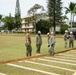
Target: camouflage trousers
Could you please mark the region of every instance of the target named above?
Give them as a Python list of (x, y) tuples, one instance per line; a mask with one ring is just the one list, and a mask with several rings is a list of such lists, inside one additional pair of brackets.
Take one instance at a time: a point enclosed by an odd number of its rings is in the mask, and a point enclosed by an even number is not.
[(67, 46), (67, 40), (65, 40), (64, 43), (65, 49)]
[(50, 55), (54, 55), (54, 45), (53, 45), (49, 47), (49, 51)]
[(69, 47), (72, 47), (70, 46), (74, 47), (74, 41), (73, 40), (69, 40)]
[(40, 51), (41, 45), (37, 45), (36, 43), (36, 53), (40, 53)]
[(31, 56), (32, 54), (32, 49), (31, 45), (26, 45), (26, 56)]

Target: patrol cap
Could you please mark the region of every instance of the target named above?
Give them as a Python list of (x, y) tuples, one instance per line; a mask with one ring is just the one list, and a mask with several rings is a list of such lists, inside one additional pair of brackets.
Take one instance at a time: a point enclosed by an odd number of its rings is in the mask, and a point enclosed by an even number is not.
[(47, 33), (48, 36), (50, 33)]
[(66, 29), (65, 32), (68, 32)]
[(41, 34), (41, 31), (38, 31), (38, 34)]
[(71, 35), (73, 32), (70, 32)]

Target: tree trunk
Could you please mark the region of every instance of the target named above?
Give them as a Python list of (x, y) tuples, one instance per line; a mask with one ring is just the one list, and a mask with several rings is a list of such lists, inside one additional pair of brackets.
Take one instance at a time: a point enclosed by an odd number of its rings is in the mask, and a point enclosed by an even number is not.
[(73, 20), (72, 24), (74, 27), (74, 12), (73, 15)]
[(71, 24), (70, 25), (72, 29), (72, 17), (73, 13), (71, 11), (71, 16), (70, 20)]
[(56, 28), (55, 21), (55, 0), (54, 1), (54, 15), (53, 20), (54, 32), (56, 31), (55, 26)]

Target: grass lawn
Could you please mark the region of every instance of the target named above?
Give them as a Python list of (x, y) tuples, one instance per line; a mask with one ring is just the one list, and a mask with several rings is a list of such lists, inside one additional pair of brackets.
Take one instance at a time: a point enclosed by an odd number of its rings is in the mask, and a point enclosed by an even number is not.
[[(68, 54), (72, 55), (72, 57), (64, 58), (66, 57), (63, 55), (56, 55), (52, 57), (52, 56), (47, 56), (49, 57), (51, 58), (40, 57), (43, 59), (49, 60), (51, 61), (47, 61), (39, 60), (39, 58), (36, 58), (27, 60), (20, 62), (13, 62), (10, 64), (13, 64), (25, 67), (36, 69), (48, 72), (50, 72), (62, 75), (71, 75), (75, 72), (73, 71), (65, 70), (68, 69), (75, 70), (76, 72), (76, 65), (72, 65), (75, 64), (76, 64), (76, 58), (72, 58), (75, 57), (76, 57), (76, 51), (74, 52), (70, 52), (70, 51), (63, 54), (69, 55)], [(0, 61), (4, 60), (8, 60), (13, 59), (22, 58), (26, 57), (25, 42), (25, 34), (0, 34)], [(11, 66), (10, 66), (7, 64), (0, 64), (0, 73), (3, 73), (9, 75), (47, 75), (47, 74), (35, 71), (25, 69), (17, 67)], [(63, 38), (56, 38), (55, 52), (63, 51), (64, 50), (69, 49), (69, 47), (65, 48), (64, 47), (64, 42)], [(47, 42), (47, 38), (44, 34), (44, 36), (42, 36), (42, 41), (41, 54), (48, 53), (48, 49), (47, 45), (48, 46)], [(32, 54), (33, 56), (36, 55), (36, 48), (35, 41), (36, 37), (35, 36), (37, 35), (31, 35), (32, 45)], [(40, 65), (29, 63), (24, 61), (36, 62), (34, 63), (39, 63)], [(56, 62), (52, 62), (54, 61), (65, 62), (65, 63), (65, 64), (64, 64)], [(76, 48), (76, 40), (74, 43), (74, 47)], [(60, 58), (62, 59), (66, 58), (64, 59), (66, 60), (59, 60)], [(57, 66), (55, 67), (51, 67), (51, 64), (53, 66)], [(67, 60), (72, 60), (70, 61), (65, 61)], [(67, 63), (72, 63), (69, 65), (70, 64), (66, 64)], [(53, 58), (57, 58), (58, 59), (53, 59)], [(45, 66), (43, 65), (40, 64), (45, 64)], [(46, 66), (46, 65), (50, 65), (50, 66)], [(60, 68), (56, 68), (56, 67), (60, 67)], [(62, 68), (66, 68), (64, 69), (60, 69)]]
[[(7, 34), (0, 34), (0, 62), (2, 60), (6, 60), (19, 58), (26, 57), (25, 43), (25, 34), (9, 34), (11, 35)], [(63, 38), (56, 38), (55, 52), (61, 51), (66, 49), (64, 47), (64, 42)], [(47, 37), (46, 36), (44, 37), (43, 35), (42, 40), (42, 45), (41, 50), (41, 54), (48, 53), (48, 48), (47, 45), (48, 47), (47, 41)], [(37, 35), (31, 35), (32, 45), (32, 55), (36, 55), (36, 46), (35, 43), (36, 45), (35, 41), (36, 37), (35, 36)], [(76, 41), (73, 43), (75, 43), (74, 47), (76, 47)], [(69, 49), (68, 47), (67, 49)]]

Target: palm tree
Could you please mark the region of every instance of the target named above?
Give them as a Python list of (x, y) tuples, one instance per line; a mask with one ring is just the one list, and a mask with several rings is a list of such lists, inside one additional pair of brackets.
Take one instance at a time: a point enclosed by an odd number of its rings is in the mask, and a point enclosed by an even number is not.
[(75, 3), (75, 7), (73, 15), (73, 27), (74, 25), (74, 18), (76, 14), (76, 5)]
[(71, 27), (72, 29), (72, 23), (74, 19), (73, 16), (74, 18), (73, 14), (74, 15), (76, 4), (72, 2), (71, 1), (68, 8), (66, 7), (65, 6), (66, 12), (65, 11), (66, 14), (70, 13), (71, 15), (70, 19)]

